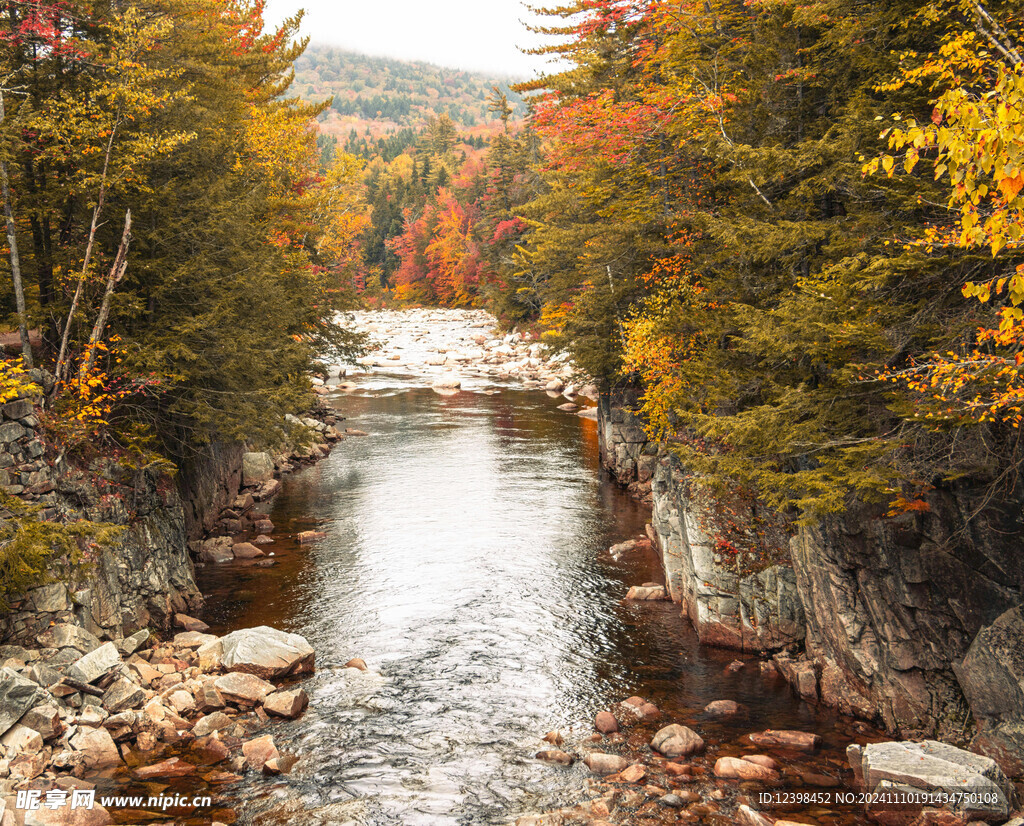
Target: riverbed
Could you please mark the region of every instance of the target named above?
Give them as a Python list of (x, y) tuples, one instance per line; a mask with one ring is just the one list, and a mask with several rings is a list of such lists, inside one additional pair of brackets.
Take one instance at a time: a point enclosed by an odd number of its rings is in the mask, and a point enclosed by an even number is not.
[[(554, 765), (534, 759), (546, 731), (559, 730), (571, 746), (591, 736), (594, 713), (635, 694), (657, 703), (668, 721), (693, 724), (714, 750), (735, 747), (746, 733), (770, 727), (811, 730), (825, 737), (825, 747), (806, 766), (843, 778), (843, 750), (857, 736), (850, 722), (795, 698), (782, 680), (763, 677), (755, 659), (731, 670), (736, 653), (702, 648), (675, 604), (625, 602), (628, 587), (662, 578), (659, 562), (650, 550), (611, 555), (611, 546), (643, 536), (650, 512), (600, 474), (596, 422), (562, 409), (564, 396), (521, 388), (521, 382), (467, 369), (459, 392), (433, 390), (434, 376), (397, 340), (404, 359), (328, 381), (329, 401), (348, 426), (370, 435), (348, 437), (328, 458), (285, 479), (282, 493), (266, 508), (275, 527), (272, 568), (206, 567), (198, 575), (214, 634), (260, 624), (304, 634), (317, 651), (317, 674), (305, 684), (312, 704), (303, 719), (277, 727), (276, 740), (302, 757), (289, 777), (252, 780), (230, 791), (244, 823), (302, 822), (386, 824), (505, 824), (526, 813), (558, 808), (589, 796), (587, 768)], [(706, 703), (734, 699), (747, 709), (738, 719), (714, 721), (701, 713)], [(300, 546), (293, 537), (310, 529), (327, 534), (315, 545)], [(343, 667), (354, 656), (367, 660), (369, 673)], [(420, 336), (422, 354), (437, 350)], [(826, 812), (817, 823), (839, 822)], [(340, 381), (356, 387), (337, 391)]]

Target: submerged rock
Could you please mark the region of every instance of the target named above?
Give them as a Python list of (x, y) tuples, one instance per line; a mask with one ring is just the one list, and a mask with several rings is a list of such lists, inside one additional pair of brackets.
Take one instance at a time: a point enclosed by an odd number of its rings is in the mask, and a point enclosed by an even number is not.
[(659, 730), (651, 742), (652, 748), (668, 757), (684, 757), (704, 751), (705, 745), (703, 739), (690, 728), (677, 724), (672, 724)]

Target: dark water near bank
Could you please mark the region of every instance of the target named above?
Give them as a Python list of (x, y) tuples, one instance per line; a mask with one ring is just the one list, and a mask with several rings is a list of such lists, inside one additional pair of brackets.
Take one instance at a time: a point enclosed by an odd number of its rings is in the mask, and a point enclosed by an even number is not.
[[(656, 559), (631, 556), (616, 562), (606, 551), (611, 545), (642, 534), (649, 513), (598, 473), (596, 424), (554, 409), (566, 400), (507, 389), (492, 397), (469, 391), (446, 397), (398, 376), (378, 378), (366, 391), (333, 400), (347, 424), (372, 434), (342, 442), (328, 459), (285, 480), (284, 490), (271, 506), (277, 566), (269, 569), (229, 565), (205, 569), (199, 576), (214, 633), (263, 623), (306, 635), (316, 649), (318, 672), (306, 685), (313, 703), (304, 719), (276, 727), (275, 738), (304, 757), (291, 776), (231, 790), (242, 797), (241, 822), (262, 820), (259, 814), (287, 799), (310, 810), (354, 799), (352, 819), (371, 824), (504, 824), (518, 814), (569, 803), (585, 790), (585, 769), (551, 766), (532, 759), (546, 731), (561, 728), (569, 741), (589, 735), (593, 713), (633, 694), (650, 698), (681, 723), (691, 719), (711, 746), (737, 749), (742, 734), (767, 727), (812, 729), (825, 736), (829, 745), (814, 767), (836, 770), (843, 746), (854, 738), (846, 722), (795, 699), (781, 681), (764, 680), (754, 662), (735, 674), (724, 672), (735, 653), (700, 649), (676, 605), (623, 603), (627, 586), (662, 577)], [(707, 701), (734, 698), (751, 709), (748, 717), (733, 723), (712, 723), (699, 713)], [(314, 527), (328, 536), (314, 546), (299, 547), (292, 537)], [(363, 656), (380, 678), (342, 669), (346, 660)], [(325, 822), (346, 822), (350, 810), (341, 806)]]

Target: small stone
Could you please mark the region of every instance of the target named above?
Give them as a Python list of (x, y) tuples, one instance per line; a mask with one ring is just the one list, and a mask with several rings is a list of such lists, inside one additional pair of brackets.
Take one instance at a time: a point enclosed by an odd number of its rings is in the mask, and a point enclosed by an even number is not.
[(157, 779), (165, 779), (185, 777), (196, 773), (197, 767), (177, 757), (173, 757), (158, 763), (136, 769), (132, 773), (133, 777), (143, 781)]
[(658, 803), (663, 806), (671, 808), (681, 808), (687, 804), (682, 797), (674, 793), (669, 793), (659, 798)]
[(263, 708), (269, 714), (295, 720), (307, 708), (309, 700), (306, 692), (301, 688), (296, 688), (288, 691), (277, 691), (268, 695), (264, 701)]
[(638, 783), (646, 777), (646, 768), (638, 764), (634, 764), (621, 771), (618, 775), (621, 781), (629, 783)]
[(327, 537), (327, 533), (319, 531), (307, 531), (303, 532), (300, 532), (297, 537), (299, 544), (311, 544)]
[(673, 724), (658, 730), (651, 743), (652, 748), (668, 757), (684, 757), (703, 751), (705, 747), (703, 739), (688, 727), (677, 724)]
[(362, 658), (353, 658), (346, 663), (344, 667), (347, 668), (355, 668), (361, 671), (367, 671), (368, 669), (367, 665)]
[(249, 767), (260, 772), (267, 761), (280, 757), (271, 735), (267, 735), (244, 743), (242, 747), (242, 752)]
[(617, 755), (598, 752), (591, 752), (586, 755), (583, 762), (587, 765), (590, 770), (596, 774), (606, 775), (620, 772), (628, 766), (628, 761)]
[(556, 746), (563, 745), (564, 739), (560, 732), (556, 731), (550, 731), (542, 739), (546, 742)]
[(241, 542), (232, 546), (232, 552), (235, 559), (254, 559), (264, 557), (265, 553), (254, 545), (248, 542)]
[(210, 626), (201, 620), (178, 612), (174, 617), (176, 625), (187, 632), (195, 632), (204, 633), (209, 631)]
[(611, 734), (619, 731), (618, 723), (614, 716), (609, 711), (600, 711), (595, 718), (595, 729), (603, 734)]
[(549, 762), (553, 762), (565, 765), (570, 765), (574, 762), (574, 758), (566, 752), (559, 750), (548, 750), (541, 751), (536, 754), (537, 759)]

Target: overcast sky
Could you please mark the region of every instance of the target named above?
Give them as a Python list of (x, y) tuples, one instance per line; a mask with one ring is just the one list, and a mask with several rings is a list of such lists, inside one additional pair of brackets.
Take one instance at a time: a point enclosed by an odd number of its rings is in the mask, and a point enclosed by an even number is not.
[(520, 0), (268, 0), (266, 14), (267, 23), (274, 23), (300, 9), (307, 10), (302, 32), (312, 37), (313, 42), (334, 45), (372, 55), (383, 55), (412, 60), (425, 60), (439, 65), (532, 77), (544, 64), (544, 58), (524, 55), (517, 48), (537, 44), (537, 39), (526, 30), (521, 21), (530, 17)]

